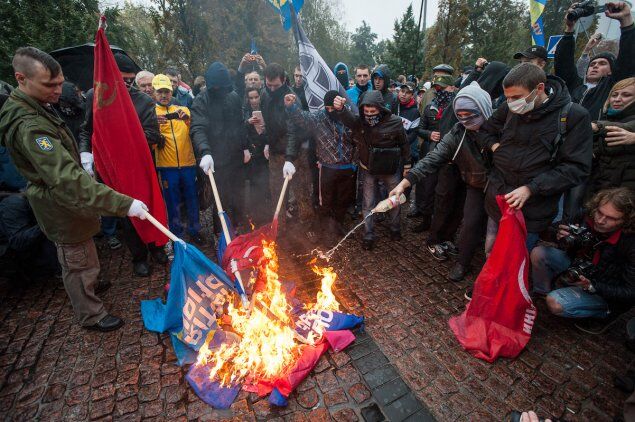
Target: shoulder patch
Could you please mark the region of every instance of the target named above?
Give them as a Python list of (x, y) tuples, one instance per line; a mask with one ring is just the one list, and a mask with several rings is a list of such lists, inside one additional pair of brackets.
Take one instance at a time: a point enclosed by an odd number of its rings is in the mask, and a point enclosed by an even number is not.
[(48, 137), (44, 136), (36, 139), (36, 143), (41, 150), (46, 151), (52, 151), (54, 148), (53, 143), (50, 141)]

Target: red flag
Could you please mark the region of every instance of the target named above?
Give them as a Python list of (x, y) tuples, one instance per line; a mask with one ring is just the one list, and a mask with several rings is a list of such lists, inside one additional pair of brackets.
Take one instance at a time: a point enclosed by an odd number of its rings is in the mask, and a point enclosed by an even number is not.
[[(129, 94), (123, 80), (102, 27), (96, 33), (94, 56), (94, 75), (93, 126), (92, 145), (96, 169), (104, 183), (117, 191), (144, 202), (148, 206), (150, 214), (163, 224), (167, 226), (167, 214), (155, 171), (148, 143)], [(146, 243), (154, 242), (158, 246), (164, 245), (168, 238), (147, 221), (134, 218), (130, 219), (142, 240)]]
[(496, 199), (502, 212), (498, 234), (491, 253), (475, 282), (471, 300), (462, 314), (449, 320), (449, 324), (457, 339), (466, 350), (477, 358), (492, 362), (498, 357), (514, 358), (520, 353), (529, 341), (537, 312), (528, 292), (529, 258), (526, 245), (526, 228), (522, 212), (511, 209), (500, 194)]

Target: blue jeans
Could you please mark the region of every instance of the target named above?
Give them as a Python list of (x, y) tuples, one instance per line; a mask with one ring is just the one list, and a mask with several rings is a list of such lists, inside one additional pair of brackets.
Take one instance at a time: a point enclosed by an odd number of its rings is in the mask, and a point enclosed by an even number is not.
[(588, 293), (581, 288), (576, 286), (556, 289), (547, 295), (555, 300), (562, 308), (562, 312), (559, 316), (570, 318), (606, 318), (609, 314), (609, 308), (607, 302), (599, 295)]
[[(362, 205), (363, 217), (367, 216), (374, 207), (378, 201), (376, 197), (375, 193), (380, 181), (382, 181), (385, 188), (388, 192), (395, 188), (400, 181), (400, 177), (399, 170), (396, 174), (390, 175), (372, 175), (366, 170), (360, 167), (360, 172), (363, 182), (363, 198)], [(400, 232), (400, 207), (398, 206), (388, 212), (390, 230), (394, 232)], [(366, 220), (365, 227), (365, 231), (364, 240), (375, 240), (373, 215)]]
[[(491, 218), (488, 218), (487, 225), (485, 243), (485, 253), (488, 257), (493, 247), (498, 231), (499, 223), (495, 221)], [(539, 233), (528, 232), (526, 239), (526, 246), (529, 252), (531, 253), (539, 239)]]
[(110, 216), (101, 216), (101, 230), (104, 235), (108, 237), (114, 236), (116, 234), (118, 217)]
[(571, 261), (565, 251), (556, 248), (541, 245), (536, 247), (530, 253), (533, 290), (535, 293), (546, 294), (552, 291), (552, 282), (555, 277), (566, 270), (571, 265)]
[(163, 193), (168, 215), (170, 229), (177, 237), (182, 237), (183, 233), (183, 229), (182, 218), (180, 212), (180, 205), (183, 201), (187, 212), (188, 222), (188, 234), (195, 235), (200, 231), (199, 208), (196, 180), (196, 167), (185, 167), (183, 168), (160, 168), (159, 171), (161, 178)]

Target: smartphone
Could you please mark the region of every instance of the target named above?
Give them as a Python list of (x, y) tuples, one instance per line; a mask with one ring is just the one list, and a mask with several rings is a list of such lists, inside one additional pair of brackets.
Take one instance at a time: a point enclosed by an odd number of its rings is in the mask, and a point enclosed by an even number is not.
[(167, 113), (163, 116), (167, 119), (170, 120), (176, 119), (179, 119), (179, 114), (176, 112), (172, 112), (174, 113)]
[(261, 111), (257, 110), (252, 112), (252, 117), (254, 117), (260, 120), (261, 121), (263, 120)]

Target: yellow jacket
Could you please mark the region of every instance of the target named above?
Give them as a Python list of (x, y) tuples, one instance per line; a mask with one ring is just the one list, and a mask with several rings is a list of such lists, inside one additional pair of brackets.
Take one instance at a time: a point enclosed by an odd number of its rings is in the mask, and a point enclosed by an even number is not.
[[(186, 167), (195, 166), (196, 162), (189, 133), (190, 120), (170, 119), (165, 123), (160, 125), (160, 130), (166, 141), (164, 148), (158, 148), (155, 150), (156, 164), (156, 168), (175, 167)], [(172, 105), (166, 106), (160, 105), (156, 105), (156, 113), (158, 116), (177, 112), (180, 108), (190, 117), (190, 110), (186, 107)]]

